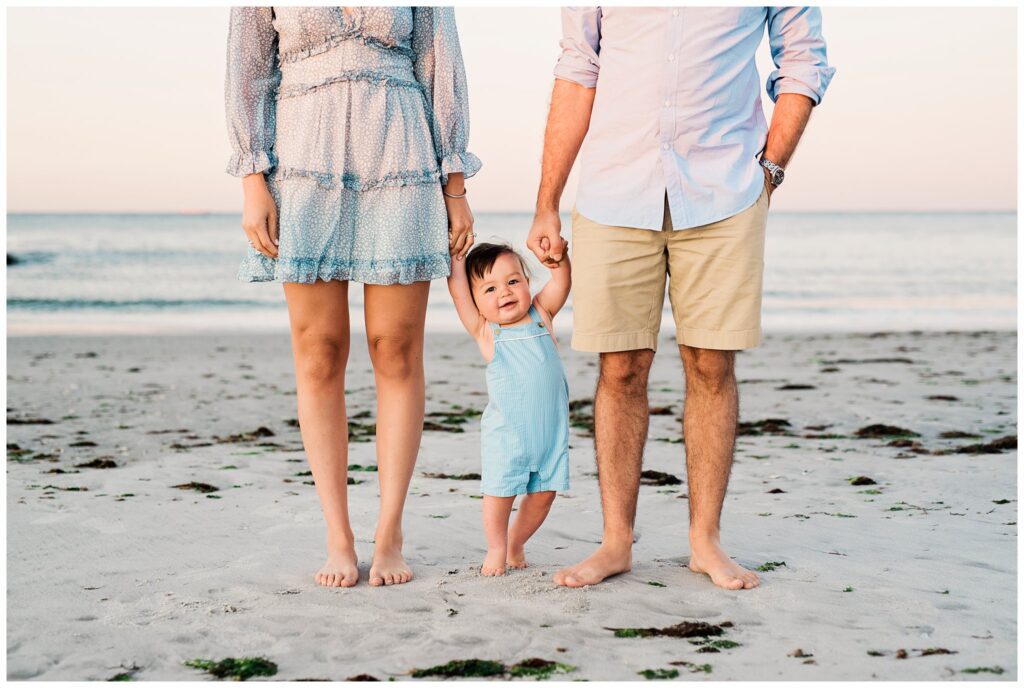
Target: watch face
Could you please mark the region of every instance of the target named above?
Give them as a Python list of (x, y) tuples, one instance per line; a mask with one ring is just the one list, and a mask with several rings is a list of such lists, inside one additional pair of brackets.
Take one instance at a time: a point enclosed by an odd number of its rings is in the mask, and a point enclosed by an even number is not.
[(772, 174), (772, 182), (775, 186), (779, 186), (783, 182), (784, 176), (784, 172), (781, 168), (777, 168)]

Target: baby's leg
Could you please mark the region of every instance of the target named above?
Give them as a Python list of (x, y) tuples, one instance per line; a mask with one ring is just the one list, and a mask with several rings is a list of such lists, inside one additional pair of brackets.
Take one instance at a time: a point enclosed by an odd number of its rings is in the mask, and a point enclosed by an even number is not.
[(509, 531), (508, 541), (507, 566), (514, 568), (525, 568), (527, 564), (523, 550), (525, 543), (536, 531), (545, 519), (556, 495), (556, 491), (542, 491), (528, 494), (521, 502), (515, 519)]
[(502, 497), (483, 495), (483, 521), (484, 529), (488, 542), (488, 552), (481, 568), (481, 574), (487, 576), (495, 576), (504, 575), (508, 544), (509, 526), (509, 518), (515, 497)]

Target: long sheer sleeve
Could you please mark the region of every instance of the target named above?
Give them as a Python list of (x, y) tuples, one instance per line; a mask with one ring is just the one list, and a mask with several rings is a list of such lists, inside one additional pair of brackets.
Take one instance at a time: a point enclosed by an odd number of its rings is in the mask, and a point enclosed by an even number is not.
[(227, 49), (227, 65), (225, 81), (225, 109), (230, 142), (234, 152), (225, 171), (233, 176), (242, 177), (256, 173), (272, 171), (276, 167), (277, 161), (274, 151), (276, 116), (276, 96), (281, 77), (278, 60), (278, 36), (272, 22), (274, 16), (272, 7), (231, 7)]
[(449, 174), (461, 172), (467, 178), (475, 174), (482, 166), (481, 160), (467, 150), (469, 135), (469, 112), (467, 84), (453, 7), (417, 7), (413, 8), (412, 48), (414, 53), (414, 72), (417, 80), (422, 86), (432, 113), (431, 122), (436, 154), (441, 171), (441, 183), (445, 185)]

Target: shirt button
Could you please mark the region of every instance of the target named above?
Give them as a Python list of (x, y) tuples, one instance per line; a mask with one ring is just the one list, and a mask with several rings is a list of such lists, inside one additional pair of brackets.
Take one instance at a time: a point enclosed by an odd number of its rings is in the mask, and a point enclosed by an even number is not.
[(672, 16), (677, 16), (679, 15), (679, 11), (677, 9), (672, 11)]
[(664, 143), (662, 147), (663, 147), (664, 150), (669, 150), (670, 146), (670, 144), (668, 143)]
[(670, 100), (666, 100), (664, 103), (665, 107), (670, 107), (671, 103), (671, 101)]
[(674, 54), (670, 54), (666, 57), (668, 61), (672, 61), (674, 58)]

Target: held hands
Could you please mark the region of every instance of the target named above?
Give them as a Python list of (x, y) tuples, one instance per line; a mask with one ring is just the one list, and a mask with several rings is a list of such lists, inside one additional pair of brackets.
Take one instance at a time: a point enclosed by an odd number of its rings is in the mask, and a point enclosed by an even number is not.
[(557, 269), (567, 264), (568, 260), (568, 241), (559, 236), (558, 241), (561, 248), (557, 253), (560, 258), (556, 261), (551, 255), (550, 244), (548, 236), (541, 237), (540, 246), (542, 250), (549, 258), (542, 263), (551, 270)]
[(241, 223), (250, 245), (266, 257), (273, 259), (278, 258), (278, 213), (276, 205), (266, 185), (263, 173), (247, 175), (243, 180), (244, 203)]
[(460, 261), (464, 259), (474, 242), (473, 224), (475, 220), (466, 198), (450, 198), (446, 196), (444, 199), (447, 211), (449, 230), (449, 247), (450, 255)]
[(550, 269), (558, 267), (562, 261), (567, 244), (560, 234), (561, 224), (557, 211), (545, 211), (536, 213), (527, 241), (527, 246), (535, 255), (540, 262)]

